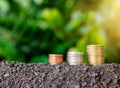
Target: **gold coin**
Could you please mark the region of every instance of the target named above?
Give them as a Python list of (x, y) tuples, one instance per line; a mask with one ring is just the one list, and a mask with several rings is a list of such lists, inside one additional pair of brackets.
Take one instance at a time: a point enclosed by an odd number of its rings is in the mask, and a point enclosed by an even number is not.
[(87, 51), (89, 64), (91, 64), (95, 66), (98, 65), (104, 64), (105, 63), (104, 58), (104, 46), (100, 45), (88, 45), (87, 47)]
[(90, 47), (97, 48), (95, 47), (100, 48), (98, 47), (102, 48), (101, 47), (103, 48), (105, 46), (101, 45), (87, 45), (87, 48), (92, 48)]
[(100, 64), (96, 63), (98, 64), (95, 63), (91, 63), (91, 65), (95, 66), (100, 65), (105, 63), (98, 63)]
[(89, 64), (96, 65), (104, 64), (106, 62), (104, 61), (93, 61), (89, 60)]
[(99, 61), (104, 60), (104, 57), (101, 57), (97, 58), (87, 58), (90, 60)]
[(88, 58), (92, 58), (97, 60), (102, 59), (104, 59), (104, 56), (99, 56), (95, 55), (97, 56), (93, 55), (89, 55)]
[(97, 63), (95, 64), (99, 63), (97, 64), (101, 63), (104, 63), (106, 61), (89, 61), (90, 65), (92, 63)]
[(104, 63), (106, 61), (89, 61), (89, 63)]

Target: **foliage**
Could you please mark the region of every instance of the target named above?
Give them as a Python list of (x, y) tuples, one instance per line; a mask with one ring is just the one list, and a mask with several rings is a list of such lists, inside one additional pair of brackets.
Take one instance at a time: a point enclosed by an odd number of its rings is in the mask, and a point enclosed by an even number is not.
[[(105, 44), (104, 42), (103, 35), (100, 34), (101, 32), (97, 30), (101, 29), (101, 26), (95, 22), (95, 18), (92, 13), (92, 11), (95, 11), (98, 7), (102, 1), (102, 0), (97, 1), (95, 0), (43, 0), (0, 0), (0, 52), (1, 60), (4, 59), (11, 61), (13, 60), (17, 61), (32, 62), (47, 62), (48, 60), (47, 54), (52, 53), (61, 53), (65, 55), (68, 50), (72, 47), (76, 47), (78, 51), (86, 52), (85, 51), (87, 43), (88, 44), (93, 44), (91, 43), (98, 44)], [(87, 62), (87, 58), (85, 55), (85, 62)], [(98, 36), (99, 37), (94, 37), (94, 36)]]

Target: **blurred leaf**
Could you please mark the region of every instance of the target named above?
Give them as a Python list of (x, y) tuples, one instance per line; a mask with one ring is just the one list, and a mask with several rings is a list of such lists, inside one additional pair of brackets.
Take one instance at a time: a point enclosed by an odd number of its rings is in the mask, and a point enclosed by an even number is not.
[(85, 52), (85, 62), (87, 61), (86, 57), (87, 57), (86, 53), (85, 48), (87, 44), (103, 44), (105, 43), (104, 36), (103, 32), (98, 31), (103, 29), (101, 29), (101, 24), (100, 26), (97, 22), (100, 17), (97, 15), (95, 15), (95, 13), (93, 9), (97, 9), (97, 8), (100, 4), (101, 0), (100, 1), (92, 0), (0, 0), (0, 24), (2, 28), (0, 28), (0, 56), (10, 61), (14, 60), (15, 61), (24, 61), (29, 62), (27, 61), (34, 62), (48, 62), (48, 57), (44, 54), (53, 53), (61, 53), (66, 54), (67, 51), (73, 46), (76, 50), (80, 51)]
[(87, 37), (84, 37), (78, 41), (76, 45), (77, 48), (79, 52), (83, 52), (84, 54), (84, 63), (88, 63), (88, 59), (86, 50), (87, 44)]
[(76, 46), (78, 50), (82, 52), (86, 51), (87, 40), (84, 38), (83, 38), (78, 41)]
[(100, 44), (105, 45), (105, 37), (103, 32), (102, 31), (102, 30), (98, 31), (90, 31), (93, 33), (90, 33), (89, 37), (88, 35), (88, 42), (87, 40), (88, 44)]
[(10, 6), (7, 0), (0, 0), (0, 14), (2, 14), (8, 12), (10, 10)]
[(30, 5), (30, 0), (14, 0), (17, 4), (18, 2), (18, 6), (19, 5), (21, 9), (27, 9), (25, 10), (29, 9)]
[(83, 13), (79, 11), (75, 11), (74, 13), (73, 11), (70, 22), (66, 25), (65, 29), (67, 33), (71, 33), (74, 29), (80, 26), (83, 21), (84, 21), (86, 17), (85, 18), (85, 14), (83, 14)]
[(40, 29), (43, 30), (47, 30), (49, 27), (48, 22), (41, 20), (38, 22), (37, 23), (38, 27), (42, 28)]
[(59, 46), (56, 46), (55, 50), (54, 48), (54, 53), (65, 53), (67, 47), (68, 49), (74, 42), (74, 40), (72, 39), (68, 41), (63, 42), (65, 43), (59, 44)]
[(78, 48), (74, 47), (70, 47), (68, 51), (69, 52), (78, 52), (79, 51)]
[(32, 58), (32, 61), (31, 59), (30, 63), (43, 62), (48, 62), (48, 57), (44, 55), (40, 56), (39, 56)]
[(34, 0), (35, 4), (39, 5), (43, 3), (43, 0)]
[(19, 59), (18, 58), (17, 54), (18, 56), (17, 51), (15, 46), (15, 42), (11, 39), (14, 39), (12, 37), (12, 33), (5, 30), (6, 29), (0, 28), (0, 36), (1, 34), (0, 41), (0, 55), (4, 57), (5, 57), (5, 59), (9, 61), (14, 61), (12, 60), (17, 61), (24, 61), (24, 59), (23, 58)]
[(62, 26), (62, 17), (59, 11), (55, 8), (51, 9), (47, 8), (45, 8), (42, 13), (41, 15), (43, 19), (47, 21), (47, 22), (51, 28), (54, 28)]

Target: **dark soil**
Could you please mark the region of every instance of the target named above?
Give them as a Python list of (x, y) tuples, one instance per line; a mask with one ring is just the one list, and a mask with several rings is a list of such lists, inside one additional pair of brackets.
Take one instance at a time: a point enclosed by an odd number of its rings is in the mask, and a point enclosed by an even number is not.
[(51, 65), (46, 63), (29, 64), (14, 62), (0, 62), (0, 88), (120, 88), (120, 64), (107, 64), (99, 66), (95, 66), (87, 65), (83, 64), (75, 66), (71, 66), (66, 63), (63, 63), (59, 65)]

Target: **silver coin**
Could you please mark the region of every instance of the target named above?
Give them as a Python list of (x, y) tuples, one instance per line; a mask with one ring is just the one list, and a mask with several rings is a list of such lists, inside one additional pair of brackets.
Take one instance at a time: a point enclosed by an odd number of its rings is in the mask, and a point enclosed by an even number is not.
[(83, 56), (83, 53), (81, 52), (68, 52), (67, 55), (70, 56)]

